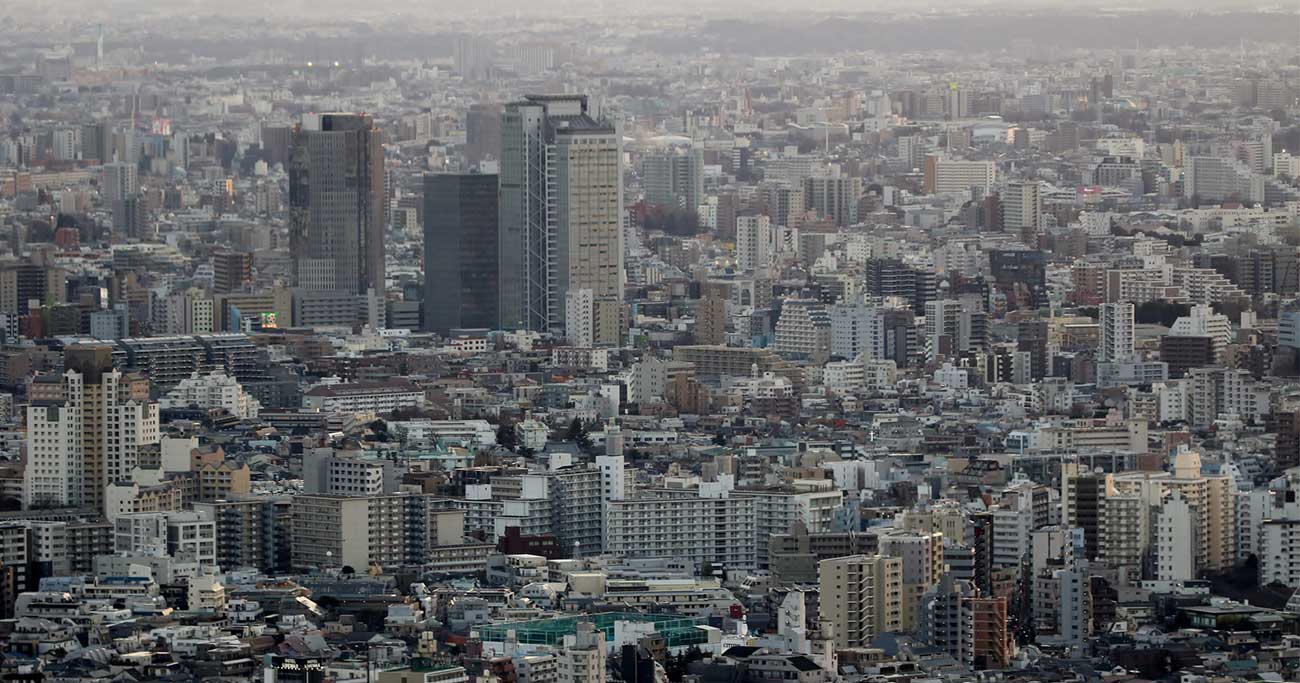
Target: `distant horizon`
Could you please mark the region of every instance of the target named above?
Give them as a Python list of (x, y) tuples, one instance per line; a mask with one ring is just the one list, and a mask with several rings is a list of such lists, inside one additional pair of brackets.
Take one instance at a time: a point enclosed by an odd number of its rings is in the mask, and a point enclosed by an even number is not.
[(165, 18), (203, 20), (276, 19), (299, 18), (308, 23), (341, 20), (376, 25), (399, 19), (425, 20), (445, 26), (497, 18), (548, 16), (557, 21), (572, 21), (584, 18), (608, 20), (621, 18), (643, 19), (657, 15), (665, 17), (728, 17), (743, 20), (821, 16), (923, 18), (979, 11), (984, 13), (1025, 12), (1071, 15), (1088, 12), (1135, 16), (1169, 12), (1182, 15), (1266, 13), (1300, 15), (1295, 5), (1272, 1), (1244, 3), (1232, 0), (1213, 0), (1191, 4), (1174, 0), (1151, 0), (1136, 5), (1108, 0), (1087, 0), (1065, 3), (1055, 0), (960, 0), (922, 5), (901, 0), (889, 0), (865, 6), (852, 0), (835, 0), (796, 7), (769, 0), (699, 4), (684, 1), (647, 5), (626, 0), (596, 0), (579, 15), (570, 14), (569, 4), (528, 1), (481, 3), (468, 8), (459, 3), (429, 3), (416, 0), (391, 0), (361, 5), (339, 0), (285, 0), (268, 4), (240, 1), (223, 3), (219, 12), (208, 3), (184, 0), (161, 4), (148, 0), (110, 0), (101, 3), (82, 0), (52, 0), (43, 4), (45, 12), (26, 12), (21, 15), (0, 15), (0, 25), (39, 26), (50, 22), (66, 30), (77, 30), (103, 23), (106, 27), (119, 28)]

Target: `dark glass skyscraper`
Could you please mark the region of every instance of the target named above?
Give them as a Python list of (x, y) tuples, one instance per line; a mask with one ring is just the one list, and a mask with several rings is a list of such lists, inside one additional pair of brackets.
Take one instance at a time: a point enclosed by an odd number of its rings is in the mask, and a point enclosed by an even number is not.
[(294, 130), (289, 160), (291, 249), (294, 261), (295, 285), (304, 290), (342, 292), (363, 295), (370, 289), (382, 294), (385, 288), (384, 233), (385, 222), (383, 152), (380, 132), (369, 115), (328, 113), (305, 115), (302, 123)]
[(498, 328), (498, 176), (494, 174), (429, 174), (424, 178), (424, 242), (425, 256), (424, 279), (424, 329), (443, 334), (454, 328)]

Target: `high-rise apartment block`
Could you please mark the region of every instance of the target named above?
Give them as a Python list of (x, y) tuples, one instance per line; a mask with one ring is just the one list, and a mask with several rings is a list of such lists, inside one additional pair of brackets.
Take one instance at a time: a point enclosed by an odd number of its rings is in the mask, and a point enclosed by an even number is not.
[(103, 509), (105, 486), (129, 479), (137, 464), (141, 447), (159, 442), (158, 405), (148, 401), (147, 384), (141, 396), (137, 383), (123, 382), (123, 376), (113, 365), (113, 348), (108, 346), (87, 345), (69, 347), (65, 352), (65, 367), (55, 399), (35, 401), (28, 408), (28, 461), (24, 473), (24, 508), (70, 506)]
[(876, 635), (900, 631), (902, 627), (903, 573), (903, 559), (878, 555), (852, 555), (844, 557), (822, 560), (819, 564), (819, 593), (821, 618), (833, 624), (836, 648), (867, 647)]
[(1135, 306), (1130, 303), (1107, 303), (1100, 306), (1099, 341), (1097, 358), (1098, 362), (1122, 362), (1133, 358), (1135, 339)]
[(703, 202), (704, 193), (703, 174), (703, 149), (696, 147), (670, 147), (646, 155), (642, 161), (642, 173), (646, 202), (656, 206), (687, 209), (693, 211)]
[(930, 155), (925, 158), (924, 173), (924, 189), (928, 194), (953, 192), (960, 193), (967, 192), (973, 187), (986, 191), (994, 184), (996, 177), (996, 164), (991, 161), (971, 161), (946, 159), (937, 155)]

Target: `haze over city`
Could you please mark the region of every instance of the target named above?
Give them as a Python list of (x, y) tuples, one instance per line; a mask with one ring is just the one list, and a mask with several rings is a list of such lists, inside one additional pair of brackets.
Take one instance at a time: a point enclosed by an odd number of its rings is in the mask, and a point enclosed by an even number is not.
[(437, 2), (49, 0), (0, 8), (0, 678), (30, 682), (508, 683), (1273, 683), (1300, 679), (1300, 10), (1294, 2), (773, 2)]

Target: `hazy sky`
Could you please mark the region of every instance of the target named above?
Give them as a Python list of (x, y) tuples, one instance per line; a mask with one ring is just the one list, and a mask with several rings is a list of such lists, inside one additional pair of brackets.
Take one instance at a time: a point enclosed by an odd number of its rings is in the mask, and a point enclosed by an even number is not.
[(481, 0), (471, 3), (448, 0), (274, 0), (224, 0), (217, 5), (207, 0), (45, 0), (21, 5), (21, 11), (10, 12), (10, 21), (61, 24), (101, 21), (130, 24), (144, 17), (218, 15), (260, 17), (346, 18), (380, 20), (398, 13), (450, 24), (468, 17), (481, 18), (545, 13), (559, 18), (589, 13), (599, 5), (611, 16), (665, 12), (721, 16), (747, 17), (755, 11), (807, 13), (824, 12), (868, 13), (872, 12), (935, 13), (978, 10), (984, 11), (1061, 9), (1073, 13), (1085, 8), (1103, 8), (1110, 11), (1127, 12), (1156, 9), (1191, 10), (1253, 10), (1264, 9), (1297, 13), (1297, 33), (1300, 37), (1300, 3), (1290, 0), (950, 0), (919, 2), (908, 0), (821, 0), (793, 3), (782, 0), (658, 0), (652, 4), (633, 0), (609, 0), (581, 3), (570, 0)]

